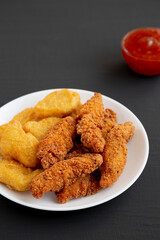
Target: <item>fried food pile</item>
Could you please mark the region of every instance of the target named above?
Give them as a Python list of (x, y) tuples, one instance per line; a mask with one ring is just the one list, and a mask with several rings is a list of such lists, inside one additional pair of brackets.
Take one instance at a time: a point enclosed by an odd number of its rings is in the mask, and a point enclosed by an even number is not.
[(19, 191), (26, 191), (30, 189), (31, 194), (38, 199), (48, 192), (54, 192), (59, 203), (67, 203), (70, 199), (83, 197), (95, 194), (103, 188), (107, 188), (116, 182), (123, 171), (127, 160), (127, 153), (128, 149), (126, 145), (133, 135), (135, 128), (131, 122), (127, 122), (122, 124), (117, 124), (117, 114), (111, 109), (104, 109), (101, 93), (95, 93), (92, 98), (82, 105), (78, 93), (63, 89), (65, 90), (56, 91), (48, 95), (38, 103), (35, 107), (27, 109), (18, 114), (7, 124), (0, 126), (0, 152), (2, 159), (0, 162), (0, 182), (5, 184), (10, 188)]
[(39, 147), (40, 142), (53, 127), (55, 125), (64, 117), (70, 115), (70, 114), (75, 115), (80, 106), (81, 106), (80, 97), (78, 93), (65, 89), (60, 91), (56, 91), (48, 95), (38, 103), (35, 107), (27, 108), (22, 111), (13, 117), (13, 118), (10, 122), (0, 126), (0, 154), (1, 158), (0, 163), (0, 182), (4, 183), (10, 188), (19, 191), (25, 191), (29, 190), (32, 178), (43, 171), (40, 160), (37, 156), (37, 152)]

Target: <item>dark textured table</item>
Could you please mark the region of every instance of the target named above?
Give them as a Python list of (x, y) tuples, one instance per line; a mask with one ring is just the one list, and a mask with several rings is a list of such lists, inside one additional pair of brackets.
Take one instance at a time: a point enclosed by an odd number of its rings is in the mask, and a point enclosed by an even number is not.
[(44, 0), (36, 0), (16, 1), (0, 1), (0, 106), (13, 99), (28, 93), (44, 89), (59, 88), (77, 88), (100, 92), (122, 103), (135, 113), (143, 124), (148, 134), (150, 142), (150, 155), (144, 171), (134, 185), (121, 195), (110, 201), (98, 206), (84, 210), (68, 212), (50, 212), (37, 210), (25, 207), (12, 202), (0, 195), (0, 239), (4, 240), (17, 239), (67, 239), (102, 239), (145, 240), (150, 239), (155, 240), (159, 239), (160, 233), (160, 113), (160, 76), (152, 77), (141, 76), (131, 71), (122, 59), (120, 45), (121, 39), (126, 32), (138, 27), (160, 27), (160, 1), (140, 0), (129, 1), (125, 0), (105, 0), (95, 1), (83, 0), (79, 1), (71, 0)]

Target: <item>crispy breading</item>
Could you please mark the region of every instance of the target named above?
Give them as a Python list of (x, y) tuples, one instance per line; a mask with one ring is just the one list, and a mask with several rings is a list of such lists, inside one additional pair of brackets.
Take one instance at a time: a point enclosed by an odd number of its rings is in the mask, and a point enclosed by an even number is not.
[(35, 111), (37, 115), (39, 118), (54, 117), (64, 117), (69, 115), (78, 110), (81, 104), (80, 99), (80, 95), (76, 92), (70, 91), (67, 89), (62, 89), (64, 90), (55, 91), (47, 95), (43, 100), (39, 101), (37, 105), (35, 107)]
[(94, 113), (97, 117), (101, 117), (104, 112), (104, 109), (102, 99), (102, 95), (99, 93), (94, 93), (94, 96), (81, 106), (77, 114), (77, 119), (80, 119), (86, 114)]
[(134, 127), (132, 122), (128, 121), (128, 122), (123, 123), (125, 124), (116, 124), (112, 130), (112, 133), (111, 131), (110, 136), (113, 135), (120, 135), (125, 139), (126, 143), (129, 142), (129, 141), (133, 136), (135, 128), (136, 127)]
[(89, 150), (88, 149), (83, 146), (85, 145), (78, 143), (80, 144), (75, 144), (73, 148), (71, 150), (66, 156), (65, 159), (69, 159), (75, 157), (81, 156), (82, 154), (89, 153)]
[(44, 193), (49, 191), (51, 190), (55, 192), (59, 192), (61, 189), (66, 188), (74, 182), (75, 182), (78, 177), (83, 177), (87, 174), (92, 172), (98, 168), (102, 163), (102, 156), (99, 154), (84, 154), (83, 157), (75, 157), (71, 159), (63, 161), (58, 162), (48, 169), (47, 169), (42, 173), (33, 178), (31, 182), (31, 194), (36, 198), (41, 198), (44, 194)]
[(61, 190), (60, 192), (56, 193), (57, 198), (59, 203), (65, 203), (74, 198), (79, 198), (84, 197), (95, 194), (99, 192), (101, 188), (99, 184), (100, 176), (99, 171), (96, 170), (96, 171), (90, 174), (88, 174), (84, 177), (80, 177), (72, 184), (68, 187)]
[(53, 117), (48, 117), (50, 118), (45, 118), (39, 121), (28, 121), (28, 122), (24, 124), (23, 128), (25, 132), (29, 132), (36, 137), (39, 141), (43, 139), (45, 137), (49, 130), (51, 130), (55, 124), (61, 120), (61, 118)]
[(86, 102), (80, 109), (77, 114), (77, 122), (78, 120), (77, 129), (77, 133), (82, 136), (81, 137), (81, 141), (84, 145), (85, 147), (89, 148), (91, 152), (95, 152), (100, 153), (98, 152), (103, 152), (105, 141), (102, 135), (102, 131), (101, 131), (103, 123), (104, 109), (102, 99), (102, 97), (100, 93), (95, 93), (93, 97)]
[(0, 161), (0, 182), (5, 184), (11, 189), (19, 191), (25, 191), (29, 190), (30, 183), (33, 177), (34, 177), (42, 172), (42, 169), (38, 169), (34, 170), (30, 168), (27, 168), (22, 164), (14, 160), (3, 159), (1, 160)]
[(105, 140), (106, 135), (116, 123), (117, 121), (117, 115), (113, 110), (106, 108), (108, 109), (105, 109), (103, 120), (102, 127), (102, 134)]
[(65, 157), (68, 151), (72, 149), (73, 145), (73, 141), (71, 141), (75, 138), (76, 132), (76, 120), (69, 116), (65, 118), (64, 118), (57, 123), (53, 128), (53, 129), (49, 131), (45, 138), (39, 143), (38, 151), (37, 152), (37, 156), (41, 161), (41, 163), (44, 169), (48, 168), (57, 162), (63, 160)]
[(0, 147), (3, 156), (7, 156), (16, 160), (22, 163), (27, 167), (36, 167), (39, 163), (39, 161), (36, 156), (37, 149), (39, 141), (30, 133), (25, 133), (20, 122), (16, 120), (14, 120), (9, 123), (8, 124), (6, 128), (5, 128), (1, 138)]
[(126, 144), (129, 140), (133, 136), (134, 128), (133, 124), (130, 122), (128, 122), (124, 124), (118, 124), (113, 127), (107, 135), (106, 138), (106, 142), (103, 153), (103, 162), (101, 170), (101, 175), (100, 186), (104, 188), (110, 187), (114, 182), (116, 182), (119, 177), (123, 171), (126, 164), (128, 148), (127, 148)]
[[(102, 135), (101, 127), (100, 129), (93, 120), (93, 114), (87, 114), (82, 117), (82, 119), (78, 122), (77, 127), (77, 133), (81, 135), (81, 141), (84, 145), (85, 147), (89, 148), (91, 152), (95, 152), (100, 153), (98, 152), (103, 152), (104, 144), (105, 146), (105, 141)], [(95, 121), (95, 118), (94, 119)]]

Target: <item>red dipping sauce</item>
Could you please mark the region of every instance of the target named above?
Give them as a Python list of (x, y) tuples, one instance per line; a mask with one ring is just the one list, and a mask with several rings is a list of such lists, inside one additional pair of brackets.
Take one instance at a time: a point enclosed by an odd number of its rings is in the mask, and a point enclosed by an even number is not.
[(121, 43), (122, 53), (123, 56), (125, 60), (131, 69), (139, 74), (151, 76), (160, 74), (160, 29), (156, 28), (139, 28), (141, 29), (136, 29), (126, 34), (123, 38)]

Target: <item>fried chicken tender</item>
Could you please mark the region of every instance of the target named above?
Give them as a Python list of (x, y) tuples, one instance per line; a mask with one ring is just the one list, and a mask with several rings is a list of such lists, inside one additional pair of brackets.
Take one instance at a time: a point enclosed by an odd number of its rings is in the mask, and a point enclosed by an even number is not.
[(47, 95), (43, 100), (39, 101), (37, 105), (35, 107), (35, 111), (37, 115), (39, 118), (54, 117), (64, 117), (69, 115), (78, 110), (81, 104), (80, 99), (80, 95), (76, 92), (71, 91), (67, 89), (62, 89), (64, 90), (55, 91)]
[(66, 157), (67, 152), (73, 148), (73, 141), (71, 141), (75, 138), (76, 132), (76, 120), (69, 116), (65, 118), (64, 118), (57, 123), (53, 128), (39, 144), (38, 150), (37, 152), (37, 156), (41, 161), (41, 163), (44, 169), (46, 169), (50, 167), (57, 162), (62, 160)]
[(45, 137), (49, 130), (51, 130), (55, 124), (59, 122), (61, 119), (62, 118), (52, 117), (48, 117), (50, 118), (45, 118), (39, 121), (28, 121), (28, 122), (24, 124), (23, 128), (25, 132), (29, 132), (33, 135), (40, 141)]
[(78, 157), (86, 153), (89, 153), (89, 150), (82, 145), (84, 144), (75, 144), (73, 148), (71, 150), (66, 156), (65, 159), (69, 159), (74, 157)]
[(0, 146), (2, 156), (7, 156), (7, 158), (12, 158), (22, 163), (27, 167), (36, 167), (39, 163), (39, 161), (36, 156), (37, 149), (39, 141), (31, 134), (29, 133), (25, 133), (20, 122), (16, 120), (14, 120), (9, 123), (8, 124), (6, 128), (5, 128), (1, 137)]
[(25, 191), (29, 190), (30, 183), (33, 177), (34, 177), (39, 174), (43, 171), (42, 169), (38, 169), (34, 170), (30, 168), (26, 168), (25, 166), (18, 162), (14, 160), (13, 160), (4, 159), (0, 160), (0, 182), (1, 182), (5, 184), (11, 189), (19, 191)]
[(132, 138), (134, 133), (135, 127), (134, 127), (132, 122), (128, 121), (128, 122), (123, 123), (125, 124), (119, 124), (115, 125), (113, 129), (111, 134), (116, 135), (114, 134), (121, 135), (126, 142), (127, 144), (131, 138)]
[(117, 115), (113, 110), (106, 108), (108, 109), (105, 109), (103, 120), (102, 127), (102, 135), (104, 138), (105, 140), (106, 135), (116, 123), (117, 121)]
[(95, 93), (93, 97), (84, 104), (80, 109), (77, 114), (77, 121), (78, 119), (77, 128), (77, 133), (82, 136), (81, 137), (81, 141), (84, 145), (85, 147), (89, 148), (91, 152), (97, 152), (95, 153), (103, 152), (105, 141), (102, 135), (102, 131), (101, 131), (103, 123), (104, 109), (102, 99), (102, 97), (100, 93)]
[(65, 203), (74, 198), (79, 198), (84, 197), (95, 194), (99, 192), (101, 188), (99, 184), (100, 176), (100, 171), (97, 170), (90, 174), (88, 174), (84, 177), (80, 177), (72, 184), (68, 187), (61, 190), (60, 192), (56, 193), (57, 198), (59, 203)]
[(123, 124), (118, 124), (113, 127), (107, 135), (106, 138), (106, 142), (105, 147), (103, 153), (103, 162), (101, 170), (101, 174), (100, 185), (102, 188), (106, 188), (111, 186), (114, 182), (116, 182), (119, 177), (123, 171), (126, 164), (127, 158), (128, 149), (126, 145), (126, 143), (130, 140), (133, 135), (134, 131), (134, 127), (132, 123), (133, 122), (127, 122)]
[(102, 99), (102, 95), (99, 93), (94, 93), (94, 96), (90, 99), (84, 104), (81, 106), (77, 114), (77, 118), (80, 119), (84, 116), (82, 115), (93, 113), (97, 116), (101, 116), (103, 114), (104, 110)]
[(54, 192), (59, 192), (61, 189), (66, 188), (70, 185), (77, 180), (78, 177), (83, 177), (87, 174), (92, 172), (98, 168), (102, 163), (103, 160), (101, 155), (99, 154), (86, 154), (82, 156), (84, 157), (77, 157), (67, 160), (58, 162), (48, 169), (47, 169), (42, 173), (33, 178), (31, 182), (31, 193), (36, 199), (41, 198), (44, 194), (44, 193), (49, 191), (51, 190)]

